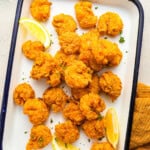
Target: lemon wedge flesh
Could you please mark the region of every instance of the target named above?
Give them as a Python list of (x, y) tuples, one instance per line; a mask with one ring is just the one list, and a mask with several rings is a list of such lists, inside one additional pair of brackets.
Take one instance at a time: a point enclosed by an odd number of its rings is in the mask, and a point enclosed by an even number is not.
[(52, 140), (52, 149), (55, 150), (81, 150), (75, 146), (71, 144), (67, 144), (61, 141), (54, 136)]
[(45, 27), (38, 22), (32, 19), (28, 18), (21, 18), (19, 21), (20, 25), (24, 26), (32, 35), (33, 36), (42, 43), (44, 43), (42, 44), (46, 47), (44, 48), (48, 48), (51, 44), (50, 34), (49, 33)]
[(108, 141), (114, 148), (115, 149), (116, 149), (118, 144), (119, 138), (119, 123), (117, 113), (115, 109), (113, 108), (109, 108), (106, 113), (105, 117), (105, 121), (106, 135)]

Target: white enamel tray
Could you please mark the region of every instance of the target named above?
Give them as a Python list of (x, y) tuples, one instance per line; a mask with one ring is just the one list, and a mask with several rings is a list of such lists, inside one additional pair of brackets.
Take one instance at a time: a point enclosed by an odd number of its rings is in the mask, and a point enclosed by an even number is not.
[[(118, 114), (120, 126), (120, 135), (118, 147), (118, 150), (126, 150), (128, 149), (132, 118), (136, 85), (138, 76), (138, 72), (140, 57), (142, 39), (143, 25), (144, 16), (142, 7), (138, 0), (131, 1), (125, 0), (91, 0), (93, 3), (93, 10), (96, 15), (99, 16), (108, 11), (112, 11), (118, 13), (121, 17), (123, 19), (124, 27), (122, 35), (125, 39), (125, 43), (120, 44), (119, 41), (120, 35), (115, 38), (108, 38), (112, 41), (116, 42), (119, 46), (123, 53), (123, 58), (119, 66), (110, 69), (121, 78), (123, 88), (120, 96), (117, 101), (113, 103), (109, 100), (105, 100), (107, 107), (104, 114), (109, 107), (115, 107)], [(20, 17), (27, 17), (32, 18), (29, 11), (31, 0), (18, 0), (18, 4), (17, 8), (15, 21), (14, 26), (14, 31), (12, 37), (12, 41), (9, 58), (4, 92), (3, 96), (3, 100), (0, 119), (0, 142), (1, 150), (24, 150), (27, 142), (29, 138), (30, 130), (32, 126), (27, 117), (23, 113), (21, 107), (15, 105), (12, 98), (13, 90), (19, 83), (25, 82), (29, 82), (32, 86), (35, 91), (37, 97), (41, 97), (43, 92), (48, 86), (43, 80), (37, 81), (29, 78), (30, 71), (32, 66), (32, 62), (26, 59), (23, 55), (21, 51), (21, 47), (22, 43), (30, 39), (34, 39), (28, 33), (24, 33), (22, 29), (18, 26), (18, 21)], [(50, 18), (48, 22), (44, 24), (48, 30), (52, 35), (52, 39), (54, 43), (48, 51), (53, 55), (59, 50), (59, 46), (56, 33), (51, 23), (54, 15), (61, 13), (69, 14), (75, 17), (74, 9), (74, 5), (78, 0), (51, 0), (52, 4), (51, 14)], [(85, 134), (81, 132), (80, 139), (73, 145), (77, 145), (81, 150), (89, 150), (92, 143), (92, 141), (89, 142)], [(62, 115), (50, 113), (51, 114), (46, 124), (54, 133), (54, 124), (63, 121)], [(50, 143), (44, 150), (52, 150)], [(78, 33), (81, 34), (86, 31), (81, 30), (77, 30)], [(49, 123), (52, 118), (54, 121), (53, 123)], [(27, 131), (27, 134), (24, 132)]]

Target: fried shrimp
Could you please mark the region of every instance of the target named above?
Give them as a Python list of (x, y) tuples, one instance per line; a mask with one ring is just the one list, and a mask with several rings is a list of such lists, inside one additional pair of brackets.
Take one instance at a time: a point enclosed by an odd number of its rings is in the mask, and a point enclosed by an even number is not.
[(65, 70), (65, 80), (67, 85), (72, 88), (83, 88), (87, 86), (91, 81), (92, 75), (92, 70), (88, 67), (81, 61), (77, 60), (73, 61)]
[(39, 21), (40, 21), (44, 22), (48, 20), (50, 15), (50, 7), (52, 3), (47, 0), (33, 0), (30, 6), (30, 10), (31, 14), (33, 17), (34, 18)]
[(100, 142), (102, 143), (95, 142), (92, 146), (90, 150), (114, 150), (114, 149), (111, 145), (110, 143), (106, 142)]
[(22, 105), (20, 106), (24, 105), (24, 104), (27, 100), (31, 98), (35, 98), (35, 93), (33, 89), (30, 84), (26, 83), (22, 83), (18, 85), (15, 89), (13, 93), (13, 98), (14, 102), (18, 105)]
[(99, 83), (99, 85), (102, 91), (109, 95), (113, 102), (114, 101), (115, 101), (121, 93), (122, 88), (122, 84), (120, 78), (115, 74), (109, 71), (104, 73), (100, 76)]
[(25, 42), (22, 46), (22, 51), (23, 53), (28, 59), (35, 60), (36, 58), (39, 54), (41, 52), (45, 51), (45, 48), (43, 44), (39, 41), (33, 41), (29, 40)]
[(54, 16), (52, 23), (55, 28), (58, 35), (61, 35), (62, 33), (69, 32), (73, 32), (77, 29), (77, 25), (73, 17), (69, 15), (65, 14), (61, 14)]
[(88, 94), (87, 94), (81, 97), (80, 102), (80, 110), (82, 111), (83, 115), (85, 115), (88, 120), (93, 120), (98, 118), (100, 112), (102, 112), (105, 108), (106, 106), (104, 102), (98, 94), (90, 93)]
[(52, 107), (53, 111), (56, 112), (62, 111), (66, 103), (69, 98), (65, 93), (63, 90), (64, 89), (58, 88), (48, 88), (48, 90), (47, 88), (43, 94), (43, 100), (48, 106)]
[(28, 99), (25, 103), (23, 107), (23, 110), (24, 114), (28, 115), (29, 119), (32, 124), (37, 125), (44, 123), (48, 118), (49, 115), (49, 111), (46, 105), (42, 100), (38, 99)]
[(98, 64), (104, 66), (102, 67), (109, 66), (107, 67), (117, 66), (120, 62), (122, 58), (122, 53), (117, 44), (105, 39), (100, 39), (96, 41), (95, 41), (92, 46), (93, 46), (92, 48), (92, 52), (97, 63)]
[(64, 53), (69, 55), (71, 54), (75, 54), (79, 52), (80, 46), (80, 37), (74, 32), (66, 32), (62, 34), (59, 36), (59, 42), (61, 47), (61, 51), (62, 49)]
[(78, 128), (74, 125), (73, 124), (71, 121), (66, 121), (66, 122), (59, 124), (55, 126), (55, 133), (56, 137), (65, 143), (72, 143), (76, 141), (79, 137), (79, 132)]
[(81, 38), (81, 44), (80, 49), (79, 60), (83, 61), (86, 65), (95, 71), (100, 71), (102, 69), (102, 65), (100, 65), (97, 63), (91, 50), (92, 50), (92, 48), (96, 40), (97, 41), (99, 38), (99, 32), (95, 29), (93, 29), (89, 31), (88, 32), (83, 34), (80, 38)]
[(37, 149), (42, 148), (49, 144), (52, 140), (52, 135), (50, 129), (44, 125), (39, 125), (37, 126), (33, 126), (31, 130), (30, 137), (30, 138), (27, 144), (26, 149), (27, 150), (31, 150), (35, 149), (33, 150), (39, 150)]
[(85, 88), (71, 89), (72, 96), (77, 100), (78, 100), (83, 96), (91, 92), (92, 93), (98, 94), (100, 91), (99, 83), (99, 79), (98, 74), (97, 76), (96, 74), (92, 76), (92, 80), (90, 84)]
[(106, 12), (106, 13), (99, 17), (98, 23), (97, 27), (101, 35), (103, 35), (107, 34), (112, 36), (116, 36), (116, 35), (120, 34), (123, 29), (123, 22), (119, 15), (116, 13), (110, 12)]
[(92, 10), (92, 3), (90, 2), (85, 1), (81, 1), (81, 2), (76, 3), (75, 8), (76, 17), (78, 21), (81, 28), (86, 29), (92, 28), (96, 26), (97, 20), (97, 16), (95, 16)]
[(64, 117), (72, 121), (73, 124), (78, 125), (79, 125), (84, 121), (85, 117), (82, 113), (81, 111), (78, 103), (70, 102), (71, 103), (67, 104), (63, 111), (63, 115), (66, 116)]
[(85, 122), (82, 126), (83, 130), (88, 137), (94, 139), (100, 139), (104, 137), (105, 135), (105, 130), (103, 118), (102, 120), (98, 120), (86, 121)]
[(41, 53), (39, 53), (41, 54), (37, 56), (34, 62), (34, 64), (30, 73), (30, 74), (32, 78), (37, 80), (42, 78), (46, 78), (49, 77), (50, 72), (54, 67), (55, 66), (54, 61), (52, 57), (49, 53), (43, 53), (45, 52)]

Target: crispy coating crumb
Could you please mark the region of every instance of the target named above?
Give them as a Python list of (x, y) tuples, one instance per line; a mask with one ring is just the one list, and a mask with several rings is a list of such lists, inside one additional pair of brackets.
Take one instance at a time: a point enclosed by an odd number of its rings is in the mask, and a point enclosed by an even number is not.
[(17, 86), (14, 91), (13, 94), (13, 98), (14, 102), (18, 105), (22, 105), (20, 106), (24, 105), (24, 104), (27, 100), (31, 98), (35, 98), (35, 93), (30, 84), (26, 83), (22, 83), (18, 85)]
[(87, 86), (91, 81), (92, 75), (92, 70), (88, 67), (81, 61), (77, 60), (73, 61), (65, 70), (65, 80), (67, 85), (72, 88), (83, 88)]
[(73, 17), (69, 15), (65, 14), (62, 13), (62, 14), (57, 15), (53, 17), (53, 19), (52, 23), (55, 28), (58, 35), (61, 35), (62, 33), (69, 32), (74, 32), (77, 28), (76, 22), (75, 21)]
[(22, 47), (22, 51), (23, 53), (28, 59), (35, 60), (36, 58), (39, 54), (41, 52), (45, 51), (45, 48), (43, 44), (39, 41), (33, 41), (29, 40), (27, 41), (24, 43), (23, 43)]
[(47, 0), (33, 0), (30, 6), (30, 10), (31, 14), (36, 20), (44, 22), (48, 20), (50, 15), (50, 7), (52, 3)]
[(35, 149), (33, 150), (39, 150), (37, 149), (42, 148), (49, 144), (52, 140), (52, 135), (50, 129), (44, 125), (39, 125), (37, 126), (33, 126), (31, 130), (30, 137), (30, 138), (27, 144), (26, 149), (27, 150), (31, 150)]
[(104, 73), (100, 76), (99, 83), (100, 87), (102, 91), (109, 95), (113, 102), (114, 101), (115, 101), (121, 93), (122, 88), (122, 84), (120, 78), (115, 74), (109, 71)]
[(80, 38), (75, 32), (66, 32), (62, 34), (59, 36), (59, 42), (61, 47), (61, 51), (62, 49), (64, 53), (69, 55), (71, 54), (75, 54), (79, 52), (80, 46), (80, 41), (81, 43)]
[(97, 27), (101, 35), (103, 35), (107, 34), (112, 36), (116, 36), (116, 35), (120, 34), (123, 28), (123, 22), (119, 15), (117, 13), (111, 12), (107, 12), (101, 16), (100, 17), (98, 21), (98, 23)]
[(39, 54), (41, 55), (38, 55), (38, 58), (37, 56), (34, 62), (34, 64), (30, 73), (30, 74), (32, 78), (37, 80), (42, 78), (46, 78), (49, 77), (50, 71), (54, 68), (55, 64), (53, 59), (51, 55), (48, 53), (43, 53), (45, 52)]
[(55, 126), (55, 131), (56, 137), (65, 143), (72, 143), (76, 141), (79, 137), (79, 132), (78, 128), (74, 125), (73, 124), (71, 121), (66, 121), (66, 122), (59, 124)]
[(80, 51), (79, 60), (83, 61), (86, 65), (95, 71), (100, 71), (102, 69), (102, 65), (98, 64), (95, 59), (93, 54), (92, 51), (91, 51), (94, 44), (99, 38), (99, 31), (98, 33), (97, 29), (93, 29), (85, 33), (81, 36), (81, 42)]
[(90, 84), (85, 88), (71, 89), (72, 96), (77, 100), (78, 100), (83, 96), (86, 94), (91, 93), (89, 92), (97, 94), (100, 92), (99, 82), (99, 78), (98, 75), (94, 74), (92, 77), (92, 80)]
[(86, 121), (82, 126), (82, 127), (84, 131), (87, 136), (93, 139), (100, 139), (104, 137), (105, 135), (105, 130), (103, 118), (102, 120), (98, 120)]
[(52, 107), (53, 111), (56, 112), (62, 111), (65, 105), (67, 100), (69, 99), (68, 97), (63, 90), (64, 89), (58, 88), (48, 88), (48, 90), (47, 88), (43, 94), (43, 99), (46, 104), (51, 107)]
[(38, 99), (28, 99), (25, 103), (23, 107), (23, 110), (24, 114), (28, 115), (29, 119), (32, 124), (37, 125), (44, 123), (48, 118), (49, 115), (49, 111), (46, 105), (42, 100)]
[(63, 115), (66, 116), (64, 117), (72, 121), (74, 123), (72, 124), (78, 125), (82, 124), (85, 119), (85, 117), (82, 113), (79, 106), (79, 103), (71, 102), (67, 104), (63, 111)]
[(81, 28), (86, 29), (92, 28), (96, 26), (97, 20), (97, 16), (95, 16), (92, 10), (92, 3), (87, 1), (79, 1), (81, 2), (77, 2), (75, 5), (75, 9), (76, 17), (78, 21)]
[(107, 142), (103, 142), (101, 143), (95, 142), (92, 146), (90, 150), (113, 150), (115, 149), (111, 146), (112, 145)]
[(96, 41), (95, 41), (92, 46), (93, 46), (92, 48), (92, 52), (97, 63), (105, 67), (105, 66), (109, 66), (110, 67), (119, 65), (120, 62), (122, 58), (122, 53), (117, 44), (105, 39), (100, 39)]
[(88, 94), (87, 94), (81, 97), (80, 102), (80, 110), (82, 111), (83, 115), (85, 115), (88, 120), (93, 120), (98, 118), (100, 112), (102, 112), (105, 108), (106, 106), (104, 102), (98, 94), (90, 93)]

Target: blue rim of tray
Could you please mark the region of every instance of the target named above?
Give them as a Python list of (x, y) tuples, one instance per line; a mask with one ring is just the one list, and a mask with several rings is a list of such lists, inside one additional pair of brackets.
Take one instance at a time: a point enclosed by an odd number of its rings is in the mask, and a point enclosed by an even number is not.
[[(0, 116), (0, 150), (3, 150), (3, 146), (2, 148), (3, 142), (3, 137), (5, 124), (5, 120), (7, 111), (7, 104), (8, 100), (9, 88), (11, 78), (12, 68), (15, 50), (16, 44), (17, 35), (18, 31), (19, 24), (18, 24), (20, 17), (22, 9), (23, 1), (25, 0), (18, 0), (17, 5), (15, 19), (14, 23), (13, 32), (11, 40), (11, 44), (10, 49), (8, 62), (6, 74), (4, 89), (2, 101), (1, 111)], [(139, 13), (139, 17), (138, 34), (137, 39), (136, 52), (135, 61), (133, 78), (132, 91), (130, 103), (130, 105), (128, 119), (127, 129), (125, 143), (124, 150), (128, 150), (129, 149), (129, 145), (131, 133), (133, 116), (134, 106), (135, 103), (136, 89), (138, 79), (139, 69), (140, 60), (142, 43), (143, 34), (144, 22), (144, 11), (142, 6), (139, 0), (128, 0), (134, 3), (138, 9)]]

